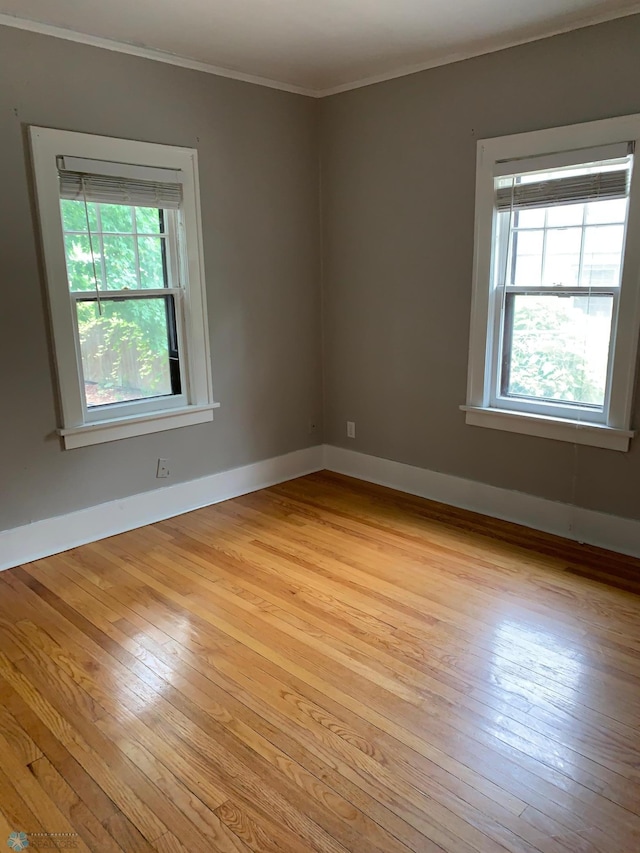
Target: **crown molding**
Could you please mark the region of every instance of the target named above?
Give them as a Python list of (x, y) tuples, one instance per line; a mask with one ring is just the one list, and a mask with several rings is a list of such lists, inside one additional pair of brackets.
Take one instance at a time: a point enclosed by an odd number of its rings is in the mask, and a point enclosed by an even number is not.
[(191, 59), (164, 51), (86, 34), (69, 29), (18, 17), (0, 12), (0, 25), (28, 31), (125, 54), (231, 79), (310, 97), (320, 97), (317, 91), (284, 82), (249, 74)]
[(640, 1), (625, 9), (580, 18), (560, 27), (556, 27), (537, 34), (517, 39), (505, 40), (497, 39), (480, 47), (454, 52), (424, 62), (401, 67), (387, 72), (331, 87), (314, 89), (250, 74), (192, 59), (160, 50), (82, 33), (66, 28), (27, 19), (0, 12), (0, 25), (15, 28), (168, 64), (184, 68), (313, 98), (319, 99), (422, 72), (434, 68), (515, 47), (640, 13)]

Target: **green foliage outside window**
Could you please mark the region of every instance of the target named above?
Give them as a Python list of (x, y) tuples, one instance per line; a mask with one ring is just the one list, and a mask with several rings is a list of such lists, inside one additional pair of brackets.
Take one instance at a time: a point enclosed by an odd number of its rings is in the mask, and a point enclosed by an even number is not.
[(165, 299), (157, 298), (143, 300), (105, 301), (101, 302), (101, 315), (96, 302), (78, 303), (78, 321), (85, 381), (97, 383), (102, 391), (119, 389), (118, 394), (129, 399), (172, 393), (168, 367), (168, 352)]
[(606, 382), (606, 369), (611, 320), (609, 304), (604, 301), (591, 303), (587, 297), (572, 300), (555, 297), (523, 297), (515, 304), (509, 394), (602, 406)]

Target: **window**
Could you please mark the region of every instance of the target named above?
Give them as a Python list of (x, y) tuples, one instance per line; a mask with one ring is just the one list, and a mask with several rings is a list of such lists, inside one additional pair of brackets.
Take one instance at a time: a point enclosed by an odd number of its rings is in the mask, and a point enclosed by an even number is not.
[(640, 234), (640, 176), (634, 168), (635, 143), (640, 136), (640, 115), (479, 142), (476, 196), (476, 236), (468, 395), (464, 410), (469, 424), (622, 450), (628, 449), (640, 313), (639, 240), (630, 236)]
[(215, 406), (212, 396), (201, 241), (196, 152), (192, 150), (33, 127), (31, 137), (63, 422), (59, 430), (67, 449), (211, 420)]

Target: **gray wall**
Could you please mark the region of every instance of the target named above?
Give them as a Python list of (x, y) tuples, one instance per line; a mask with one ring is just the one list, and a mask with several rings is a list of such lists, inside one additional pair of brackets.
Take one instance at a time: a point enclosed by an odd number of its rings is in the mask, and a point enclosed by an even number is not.
[[(640, 112), (640, 15), (612, 22), (331, 97), (321, 102), (324, 290), (325, 441), (374, 455), (627, 517), (640, 518), (640, 437), (627, 454), (465, 425), (459, 405), (465, 402), (472, 269), (476, 139)], [(346, 439), (345, 420), (357, 421), (356, 441)], [(634, 426), (640, 429), (640, 393), (636, 398)]]
[[(157, 457), (170, 458), (173, 482), (195, 478), (318, 443), (322, 434), (309, 435), (309, 421), (321, 422), (324, 392), (325, 441), (423, 467), (629, 517), (640, 517), (640, 440), (625, 454), (466, 426), (458, 407), (465, 397), (473, 240), (475, 146), (476, 139), (640, 111), (640, 15), (328, 98), (322, 102), (0, 26), (0, 136), (4, 189), (0, 205), (0, 357), (3, 392), (0, 425), (0, 530), (164, 485), (154, 478)], [(55, 435), (56, 405), (25, 127), (30, 124), (198, 147), (215, 396), (223, 403), (213, 423), (65, 452)], [(323, 209), (323, 315), (320, 300), (319, 142)], [(345, 420), (357, 421), (357, 440), (346, 440)], [(324, 390), (322, 386), (321, 317), (323, 322)], [(633, 424), (640, 429), (639, 394)]]
[[(2, 377), (0, 432), (0, 530), (167, 484), (155, 479), (156, 459), (170, 458), (173, 482), (190, 479), (318, 443), (322, 435), (309, 436), (308, 423), (322, 419), (321, 372), (317, 103), (310, 99), (0, 26), (0, 145), (3, 191), (0, 200), (0, 373)], [(64, 452), (55, 436), (56, 406), (31, 186), (24, 129), (31, 124), (194, 147), (199, 151), (204, 243), (215, 397), (223, 403), (213, 423)]]

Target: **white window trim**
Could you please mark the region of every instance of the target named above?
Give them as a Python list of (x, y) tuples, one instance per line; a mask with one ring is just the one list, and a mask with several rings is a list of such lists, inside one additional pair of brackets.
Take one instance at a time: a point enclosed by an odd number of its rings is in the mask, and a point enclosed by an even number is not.
[[(58, 431), (67, 449), (211, 421), (214, 409), (220, 405), (213, 400), (206, 299), (198, 172), (197, 150), (31, 126), (30, 134), (54, 348), (62, 417), (62, 423)], [(126, 416), (117, 417), (117, 406), (104, 407), (104, 420), (98, 420), (94, 412), (90, 418), (84, 412), (81, 382), (81, 360), (76, 348), (76, 339), (66, 270), (57, 163), (56, 159), (59, 155), (174, 170), (181, 173), (183, 188), (182, 220), (184, 224), (182, 243), (184, 337), (187, 343), (182, 353), (186, 383), (178, 405), (175, 400), (158, 398), (157, 409), (144, 400), (134, 415), (129, 407)]]
[[(630, 428), (634, 390), (640, 321), (640, 115), (631, 115), (593, 122), (478, 141), (477, 154), (473, 281), (467, 396), (466, 405), (462, 406), (467, 424), (618, 450), (627, 451), (634, 433)], [(596, 147), (631, 141), (636, 142), (636, 156), (631, 183), (627, 225), (627, 234), (620, 294), (618, 319), (613, 347), (613, 364), (610, 393), (605, 422), (600, 424), (582, 418), (572, 419), (496, 408), (491, 405), (493, 334), (490, 291), (494, 219), (494, 181), (496, 165), (503, 161)]]

